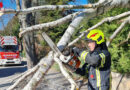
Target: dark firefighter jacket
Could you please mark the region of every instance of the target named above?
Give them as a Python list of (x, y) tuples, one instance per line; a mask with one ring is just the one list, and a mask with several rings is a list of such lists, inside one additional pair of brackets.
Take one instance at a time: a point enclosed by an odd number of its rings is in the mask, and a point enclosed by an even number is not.
[[(79, 54), (80, 58), (85, 61), (85, 63), (82, 68), (78, 68), (76, 71), (76, 73), (84, 76), (85, 74), (87, 78), (88, 77), (89, 84), (94, 88), (103, 86), (107, 86), (110, 85), (110, 73), (111, 59), (110, 52), (109, 54), (108, 50), (102, 50), (99, 48), (93, 51), (94, 52), (80, 51)], [(87, 73), (89, 74), (86, 74)]]

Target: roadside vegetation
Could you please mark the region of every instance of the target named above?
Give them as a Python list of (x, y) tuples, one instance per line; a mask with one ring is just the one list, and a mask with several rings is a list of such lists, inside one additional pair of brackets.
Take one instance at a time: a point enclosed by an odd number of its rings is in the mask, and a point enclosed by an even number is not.
[[(125, 27), (120, 33), (112, 42), (111, 46), (110, 46), (109, 50), (111, 54), (112, 60), (112, 67), (111, 65), (112, 71), (123, 73), (130, 73), (130, 58), (129, 53), (130, 55), (130, 40), (126, 41), (128, 42), (121, 43), (127, 39), (128, 33), (130, 29), (130, 24), (129, 24), (125, 26)], [(79, 31), (84, 31), (90, 27), (94, 25), (103, 19), (103, 18), (111, 16), (114, 16), (118, 14), (122, 13), (126, 11), (128, 11), (128, 9), (122, 8), (115, 8), (104, 14), (102, 15), (95, 17), (97, 18), (93, 18), (89, 20), (88, 21), (88, 22), (85, 21), (79, 25), (83, 28)], [(38, 23), (42, 23), (56, 20), (57, 19), (73, 12), (74, 12), (74, 10), (70, 10), (66, 11), (62, 10), (64, 11), (42, 11), (38, 14), (36, 15), (40, 15)], [(18, 37), (18, 36), (20, 25), (16, 15), (14, 17), (8, 24), (4, 30), (5, 31), (0, 31), (1, 35), (14, 35)], [(61, 37), (68, 26), (68, 24), (66, 24), (53, 28), (47, 28), (42, 30), (46, 32), (48, 33), (48, 34), (52, 39), (55, 43), (57, 43)], [(43, 40), (40, 34), (43, 33), (41, 31), (37, 32), (34, 33), (40, 33), (38, 34), (40, 35), (36, 36), (36, 42), (37, 48), (36, 46), (38, 59), (39, 60), (48, 53), (50, 49), (47, 44)], [(105, 23), (98, 28), (99, 29), (100, 29), (105, 33), (106, 39), (107, 40), (109, 40), (109, 38), (113, 32), (117, 29), (117, 27), (121, 24), (122, 20), (118, 20), (111, 23)], [(54, 5), (68, 4), (71, 1), (69, 0), (45, 0), (47, 4)], [(72, 39), (76, 38), (79, 34), (80, 32), (78, 32), (74, 35), (73, 35)], [(84, 43), (83, 41), (80, 43)], [(75, 44), (78, 45), (78, 44), (79, 43)], [(56, 67), (58, 68), (57, 65)]]

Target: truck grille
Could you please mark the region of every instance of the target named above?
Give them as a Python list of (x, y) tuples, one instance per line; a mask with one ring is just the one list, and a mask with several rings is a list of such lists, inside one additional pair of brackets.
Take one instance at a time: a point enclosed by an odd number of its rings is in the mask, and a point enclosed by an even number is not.
[(6, 59), (9, 60), (13, 60), (11, 57), (10, 59)]
[(11, 62), (5, 62), (8, 63), (15, 63), (13, 61)]

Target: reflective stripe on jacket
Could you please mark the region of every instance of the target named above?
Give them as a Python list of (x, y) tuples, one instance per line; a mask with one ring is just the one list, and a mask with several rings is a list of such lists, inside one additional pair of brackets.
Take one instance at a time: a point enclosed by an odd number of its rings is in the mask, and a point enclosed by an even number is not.
[[(90, 83), (92, 87), (96, 88), (98, 87), (110, 85), (110, 74), (111, 58), (110, 53), (106, 50), (96, 49), (98, 50), (95, 50), (92, 52), (83, 51), (79, 53), (81, 59), (85, 61), (85, 64), (86, 62), (89, 66), (88, 71), (88, 77), (89, 83)], [(77, 73), (79, 73), (80, 75), (81, 71), (79, 72), (77, 69), (76, 72)], [(82, 70), (84, 70), (83, 68)]]

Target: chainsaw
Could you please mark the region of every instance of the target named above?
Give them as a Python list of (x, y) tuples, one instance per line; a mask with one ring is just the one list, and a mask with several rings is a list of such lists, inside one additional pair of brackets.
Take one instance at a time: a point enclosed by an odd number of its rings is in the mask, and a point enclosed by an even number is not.
[(68, 69), (73, 70), (77, 70), (75, 69), (79, 68), (81, 62), (80, 61), (77, 57), (75, 53), (73, 52), (69, 52), (69, 50), (64, 50), (66, 51), (61, 52), (55, 44), (48, 35), (44, 32), (43, 31), (42, 35), (44, 39), (48, 44), (53, 51), (54, 53), (58, 53), (60, 55), (58, 56), (63, 55), (65, 56), (63, 57), (70, 57), (64, 60), (62, 60), (62, 61)]

